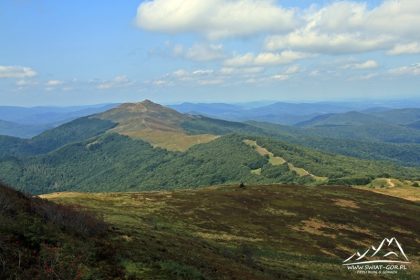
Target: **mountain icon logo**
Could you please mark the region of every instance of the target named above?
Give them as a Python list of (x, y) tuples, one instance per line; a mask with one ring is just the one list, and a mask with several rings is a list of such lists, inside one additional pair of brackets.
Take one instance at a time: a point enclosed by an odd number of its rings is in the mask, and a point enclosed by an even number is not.
[(372, 246), (362, 253), (358, 251), (348, 258), (343, 261), (343, 265), (347, 266), (354, 265), (369, 264), (380, 263), (399, 263), (406, 264), (410, 263), (408, 258), (405, 253), (401, 245), (395, 237), (389, 239), (387, 238), (383, 239), (381, 243), (376, 247)]

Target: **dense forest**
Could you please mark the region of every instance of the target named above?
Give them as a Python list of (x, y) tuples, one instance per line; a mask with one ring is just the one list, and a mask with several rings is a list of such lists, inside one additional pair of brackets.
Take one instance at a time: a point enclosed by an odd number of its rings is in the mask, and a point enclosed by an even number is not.
[[(98, 191), (126, 191), (183, 188), (244, 182), (249, 183), (279, 183), (314, 184), (314, 180), (309, 176), (301, 176), (288, 168), (287, 164), (276, 166), (271, 165), (266, 158), (242, 142), (246, 139), (255, 139), (261, 145), (298, 167), (304, 168), (315, 175), (330, 178), (331, 183), (368, 184), (372, 178), (386, 176), (412, 178), (419, 178), (420, 172), (416, 169), (404, 168), (390, 164), (322, 153), (268, 138), (230, 134), (206, 144), (197, 145), (184, 152), (171, 152), (158, 148), (154, 148), (148, 143), (117, 134), (109, 133), (83, 141), (70, 144), (46, 154), (22, 158), (14, 157), (3, 158), (0, 168), (1, 177), (7, 182), (23, 190), (36, 194), (67, 190)], [(261, 168), (261, 173), (257, 175), (250, 171)]]

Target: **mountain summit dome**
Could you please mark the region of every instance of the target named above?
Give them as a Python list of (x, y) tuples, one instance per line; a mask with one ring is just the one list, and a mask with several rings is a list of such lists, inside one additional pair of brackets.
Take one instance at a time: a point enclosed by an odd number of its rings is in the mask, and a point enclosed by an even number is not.
[(174, 110), (148, 100), (136, 103), (125, 103), (115, 108), (91, 117), (112, 121), (117, 124), (111, 131), (134, 138), (145, 140), (155, 146), (171, 150), (185, 150), (196, 144), (205, 143), (215, 139), (217, 136), (208, 134), (192, 135), (188, 135), (186, 131), (182, 128), (183, 123), (193, 120), (197, 117), (180, 113)]

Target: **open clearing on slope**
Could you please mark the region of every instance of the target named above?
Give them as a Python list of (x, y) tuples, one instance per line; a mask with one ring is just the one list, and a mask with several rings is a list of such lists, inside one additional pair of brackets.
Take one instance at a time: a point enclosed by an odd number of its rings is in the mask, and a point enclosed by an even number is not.
[[(276, 156), (265, 148), (261, 146), (258, 145), (256, 141), (247, 139), (243, 141), (243, 142), (251, 147), (261, 155), (263, 156), (267, 156), (270, 164), (275, 166), (278, 165), (282, 165), (287, 163), (289, 170), (293, 171), (300, 176), (310, 176), (315, 179), (318, 183), (322, 183), (327, 181), (328, 179), (329, 178), (316, 176), (310, 173), (306, 170), (295, 166), (291, 163), (287, 162), (284, 158), (277, 156)], [(261, 171), (256, 170), (252, 170), (254, 174), (259, 175)]]
[[(80, 204), (104, 215), (105, 219), (113, 225), (115, 233), (115, 242), (120, 249), (120, 258), (122, 263), (136, 279), (176, 279), (179, 272), (185, 273), (186, 279), (372, 279), (370, 275), (361, 275), (346, 270), (342, 265), (342, 261), (358, 250), (363, 250), (387, 237), (396, 237), (403, 247), (411, 262), (407, 271), (399, 272), (398, 279), (420, 279), (420, 270), (418, 264), (420, 257), (420, 241), (417, 234), (420, 230), (420, 204), (355, 188), (334, 186), (320, 187), (266, 185), (241, 188), (236, 186), (165, 192), (123, 193), (63, 193), (44, 195), (43, 197), (61, 203)], [(384, 275), (376, 279), (395, 279), (395, 275)]]
[(378, 193), (387, 195), (406, 199), (411, 201), (415, 201), (420, 202), (420, 182), (416, 181), (400, 180), (392, 178), (376, 178), (369, 184), (365, 186), (357, 186), (357, 188), (364, 189)]
[(207, 143), (214, 140), (218, 138), (218, 136), (208, 134), (192, 135), (188, 135), (184, 133), (180, 132), (168, 131), (162, 131), (147, 129), (139, 131), (133, 131), (123, 132), (120, 134), (126, 135), (130, 137), (144, 140), (149, 143), (154, 147), (160, 147), (166, 149), (170, 151), (185, 151), (189, 148), (195, 145), (200, 144)]

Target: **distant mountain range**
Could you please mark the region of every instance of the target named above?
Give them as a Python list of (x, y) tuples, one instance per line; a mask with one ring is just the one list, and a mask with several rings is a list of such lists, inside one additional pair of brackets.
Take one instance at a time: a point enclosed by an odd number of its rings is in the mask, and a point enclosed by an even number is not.
[[(404, 102), (378, 102), (374, 103), (350, 102), (287, 103), (283, 102), (253, 102), (236, 104), (218, 103), (184, 103), (176, 105), (167, 106), (182, 113), (205, 116), (212, 118), (234, 121), (252, 121), (265, 122), (292, 126), (296, 125), (301, 127), (306, 124), (328, 118), (343, 118), (353, 123), (358, 118), (361, 122), (368, 121), (374, 117), (379, 121), (402, 126), (412, 129), (418, 129), (419, 109), (400, 109)], [(30, 108), (7, 106), (0, 106), (0, 135), (5, 135), (26, 138), (35, 136), (44, 131), (77, 118), (106, 111), (120, 104), (101, 104), (99, 105), (64, 107), (34, 107)], [(414, 101), (406, 105), (420, 106)], [(364, 115), (356, 116), (356, 112)]]
[[(407, 159), (415, 166), (420, 158), (416, 144), (399, 144), (350, 141), (338, 138), (324, 138), (299, 127), (290, 127), (257, 122), (241, 123), (182, 113), (147, 100), (139, 103), (127, 103), (103, 112), (79, 118), (44, 132), (30, 139), (23, 139), (6, 136), (0, 136), (0, 178), (10, 184), (30, 193), (46, 193), (56, 191), (128, 191), (182, 188), (245, 182), (254, 184), (275, 183), (290, 183), (314, 185), (329, 184), (364, 185), (379, 177), (389, 177), (412, 180), (420, 178), (420, 168), (407, 167), (400, 163)], [(352, 158), (345, 154), (352, 152)]]
[(105, 111), (119, 105), (117, 104), (102, 104), (100, 105), (74, 106), (72, 107), (30, 107), (0, 106), (0, 135), (5, 135), (26, 138), (30, 138), (39, 134), (42, 132), (77, 118)]
[(214, 118), (218, 118), (235, 121), (247, 121), (251, 120), (258, 121), (270, 122), (287, 125), (292, 125), (302, 121), (307, 120), (321, 114), (330, 113), (336, 113), (349, 111), (353, 109), (353, 106), (347, 106), (342, 104), (316, 103), (291, 103), (277, 102), (272, 104), (250, 108), (243, 105), (236, 105), (219, 103), (207, 104), (201, 104), (185, 103), (178, 105), (171, 105), (170, 107), (180, 112), (185, 113), (199, 114)]

